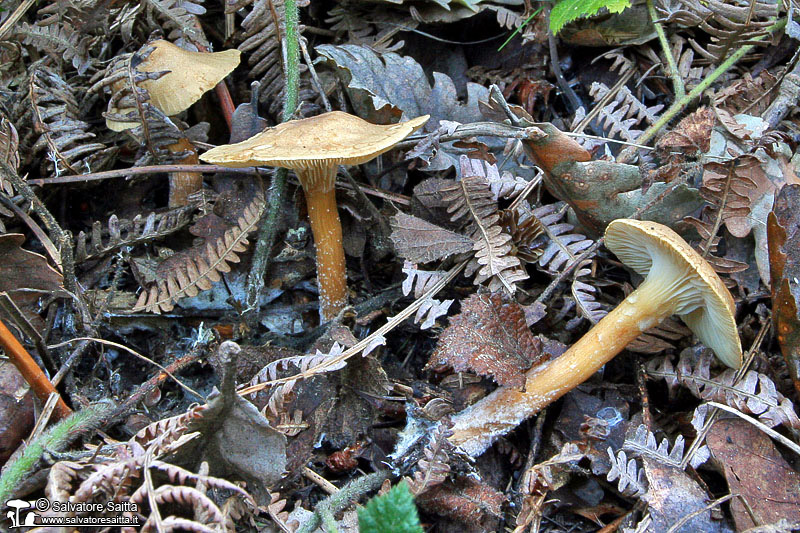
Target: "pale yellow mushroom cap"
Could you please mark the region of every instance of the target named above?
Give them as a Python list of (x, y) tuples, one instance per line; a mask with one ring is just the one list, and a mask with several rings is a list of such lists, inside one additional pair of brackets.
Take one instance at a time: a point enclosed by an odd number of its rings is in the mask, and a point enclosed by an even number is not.
[(240, 143), (219, 146), (204, 153), (199, 158), (205, 162), (232, 167), (273, 166), (303, 170), (321, 166), (356, 165), (364, 163), (389, 150), (397, 143), (424, 125), (430, 116), (426, 115), (405, 122), (389, 125), (376, 125), (350, 114), (339, 111), (335, 111), (308, 118), (285, 122), (270, 128)]
[[(141, 81), (140, 86), (148, 91), (150, 98), (150, 103), (169, 116), (175, 115), (188, 108), (200, 99), (204, 93), (212, 89), (239, 65), (241, 52), (235, 48), (213, 53), (187, 51), (165, 40), (157, 40), (145, 45), (155, 48), (150, 54), (136, 69), (143, 72), (153, 72), (170, 71), (158, 79)], [(121, 122), (106, 119), (107, 126), (114, 131), (122, 131), (138, 126), (138, 122)], [(120, 114), (129, 112), (133, 109), (119, 109)]]
[(628, 219), (619, 219), (611, 222), (606, 229), (605, 244), (622, 262), (649, 280), (655, 280), (661, 296), (675, 307), (675, 311), (704, 344), (727, 366), (738, 369), (742, 363), (742, 349), (735, 322), (735, 306), (732, 296), (710, 264), (676, 233), (666, 226), (653, 222)]

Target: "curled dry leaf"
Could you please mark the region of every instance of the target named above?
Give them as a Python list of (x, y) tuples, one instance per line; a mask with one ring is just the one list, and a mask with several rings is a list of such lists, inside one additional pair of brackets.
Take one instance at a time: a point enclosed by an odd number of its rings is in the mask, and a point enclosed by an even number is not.
[(682, 119), (676, 127), (661, 137), (656, 144), (656, 149), (663, 153), (679, 152), (690, 156), (695, 154), (709, 152), (711, 135), (716, 119), (712, 110), (706, 107), (701, 108)]
[(517, 303), (501, 293), (492, 294), (480, 293), (463, 300), (461, 312), (450, 319), (450, 324), (441, 335), (437, 346), (426, 368), (452, 367), (456, 372), (471, 371), (483, 376), (491, 375), (498, 384), (522, 387), (525, 382), (525, 371), (540, 358), (542, 350), (541, 341), (533, 336), (526, 323), (523, 310)]
[(800, 257), (797, 252), (800, 248), (800, 214), (797, 208), (800, 203), (800, 185), (786, 185), (778, 194), (772, 211), (768, 217), (768, 238), (771, 286), (773, 307), (773, 316), (777, 338), (795, 388), (800, 392), (800, 282)]

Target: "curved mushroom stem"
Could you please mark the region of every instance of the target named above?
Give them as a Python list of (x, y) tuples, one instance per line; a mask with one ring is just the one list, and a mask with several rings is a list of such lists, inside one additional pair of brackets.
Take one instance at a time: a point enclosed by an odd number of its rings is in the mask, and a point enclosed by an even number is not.
[(453, 419), (454, 425), (450, 441), (474, 456), (479, 455), (489, 447), (496, 438), (510, 432), (526, 419), (535, 414), (590, 377), (643, 332), (656, 325), (674, 313), (676, 304), (664, 298), (664, 286), (669, 284), (655, 276), (650, 276), (630, 295), (557, 359), (529, 370), (524, 391), (514, 387), (502, 387), (456, 415)]
[(345, 307), (347, 296), (346, 265), (342, 237), (342, 228), (338, 213), (333, 184), (335, 180), (336, 165), (328, 169), (310, 169), (305, 172), (297, 171), (299, 181), (303, 184), (308, 212), (316, 249), (316, 259), (318, 282), (320, 294), (320, 312), (323, 319), (328, 320), (333, 318)]

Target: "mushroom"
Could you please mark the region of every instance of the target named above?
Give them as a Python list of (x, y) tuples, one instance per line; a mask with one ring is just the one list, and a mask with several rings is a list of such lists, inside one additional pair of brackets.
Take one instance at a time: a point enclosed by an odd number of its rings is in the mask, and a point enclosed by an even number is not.
[(528, 371), (524, 391), (511, 387), (501, 387), (454, 417), (453, 436), (449, 439), (473, 455), (479, 455), (499, 436), (509, 432), (522, 422), (587, 379), (641, 334), (673, 314), (678, 314), (704, 344), (726, 365), (737, 369), (742, 363), (742, 351), (734, 317), (735, 307), (732, 297), (711, 266), (678, 235), (668, 227), (654, 222), (620, 219), (609, 223), (605, 233), (605, 245), (625, 264), (646, 278), (641, 285), (562, 355), (556, 359)]
[(341, 227), (336, 204), (334, 185), (338, 165), (356, 165), (364, 163), (389, 150), (397, 143), (422, 126), (429, 119), (427, 115), (401, 123), (389, 125), (376, 125), (344, 112), (335, 111), (308, 118), (281, 123), (237, 144), (219, 146), (199, 156), (202, 161), (233, 167), (244, 167), (262, 165), (283, 167), (294, 171), (304, 190), (313, 235), (315, 240), (321, 316), (326, 320), (334, 318), (346, 303), (346, 270)]
[[(197, 52), (185, 50), (165, 40), (157, 40), (147, 44), (145, 48), (152, 47), (152, 52), (135, 68), (142, 72), (167, 72), (156, 79), (147, 79), (138, 83), (140, 87), (147, 90), (151, 104), (168, 116), (175, 115), (187, 109), (201, 98), (204, 93), (212, 89), (239, 65), (241, 54), (239, 50), (231, 49), (213, 53)], [(203, 180), (201, 172), (175, 172), (169, 174), (169, 207), (176, 207), (188, 204), (189, 195), (201, 189)], [(188, 139), (184, 137), (166, 147), (173, 153), (188, 152), (178, 163), (185, 164), (198, 164), (196, 149)], [(119, 121), (106, 117), (107, 128), (120, 132), (139, 126), (139, 122)], [(133, 107), (117, 109), (111, 108), (109, 113), (126, 115), (134, 111)], [(124, 86), (125, 80), (113, 84), (113, 91), (117, 92)]]
[[(164, 75), (156, 79), (148, 79), (137, 83), (141, 88), (146, 89), (150, 97), (149, 102), (168, 116), (173, 116), (187, 109), (201, 98), (204, 93), (212, 89), (238, 66), (241, 54), (240, 50), (232, 49), (211, 53), (185, 50), (165, 40), (157, 40), (144, 45), (153, 49), (145, 59), (135, 67), (138, 71), (150, 73), (167, 71)], [(107, 118), (106, 123), (109, 129), (119, 132), (139, 126), (139, 121), (133, 122), (111, 120)], [(132, 112), (134, 108), (110, 109), (113, 114), (126, 114)], [(127, 81), (119, 81), (113, 87), (113, 92), (117, 92)]]

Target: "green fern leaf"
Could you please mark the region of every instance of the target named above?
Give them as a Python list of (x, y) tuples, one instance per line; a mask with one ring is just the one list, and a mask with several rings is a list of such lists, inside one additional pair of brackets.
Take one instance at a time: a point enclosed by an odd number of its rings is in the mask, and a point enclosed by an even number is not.
[(557, 34), (563, 27), (567, 23), (582, 17), (587, 17), (596, 14), (601, 8), (605, 8), (612, 13), (619, 13), (631, 6), (631, 0), (559, 0), (552, 9), (550, 16), (550, 28), (553, 34)]
[(416, 508), (411, 494), (406, 483), (400, 483), (384, 495), (373, 498), (363, 508), (358, 511), (359, 529), (361, 533), (423, 533)]

